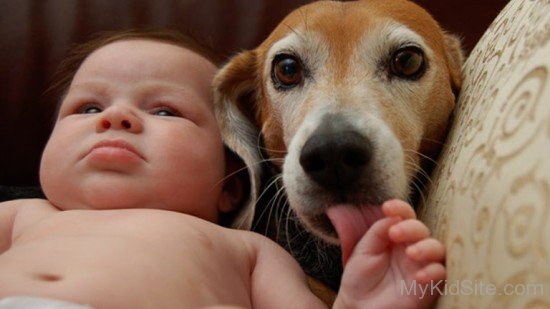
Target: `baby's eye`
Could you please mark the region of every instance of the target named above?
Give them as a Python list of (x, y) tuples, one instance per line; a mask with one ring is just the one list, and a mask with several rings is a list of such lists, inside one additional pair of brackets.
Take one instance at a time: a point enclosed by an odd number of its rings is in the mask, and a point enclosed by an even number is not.
[(153, 115), (167, 117), (175, 117), (180, 116), (178, 115), (180, 114), (171, 108), (166, 107), (162, 107), (160, 108), (154, 109), (152, 112)]
[(94, 105), (86, 105), (78, 109), (77, 113), (82, 114), (95, 114), (103, 112), (101, 111), (103, 110), (99, 107)]

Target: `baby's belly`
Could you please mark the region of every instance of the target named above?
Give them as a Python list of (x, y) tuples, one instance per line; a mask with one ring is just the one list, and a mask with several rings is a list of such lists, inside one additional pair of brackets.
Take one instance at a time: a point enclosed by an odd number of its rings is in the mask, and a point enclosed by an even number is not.
[(77, 237), (55, 237), (26, 242), (13, 247), (0, 256), (0, 297), (24, 295), (50, 298), (91, 305), (96, 308), (182, 308), (204, 306), (213, 304), (226, 303), (248, 306), (249, 294), (246, 285), (226, 284), (218, 277), (235, 278), (238, 272), (230, 267), (220, 268), (221, 274), (211, 274), (212, 270), (200, 260), (201, 252), (200, 248), (194, 248), (185, 253), (187, 247), (183, 246), (178, 251), (170, 250), (165, 251), (143, 241), (126, 237), (111, 236), (86, 238), (81, 235)]

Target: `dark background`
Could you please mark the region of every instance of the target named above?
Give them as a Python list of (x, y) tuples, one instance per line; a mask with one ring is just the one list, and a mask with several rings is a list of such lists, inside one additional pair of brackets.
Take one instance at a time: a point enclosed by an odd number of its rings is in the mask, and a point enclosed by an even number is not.
[[(251, 49), (261, 42), (284, 16), (293, 9), (312, 0), (0, 0), (0, 185), (21, 186), (38, 185), (38, 168), (42, 149), (49, 135), (53, 122), (54, 102), (41, 95), (51, 82), (51, 77), (56, 67), (72, 44), (86, 41), (91, 34), (99, 31), (148, 26), (182, 30), (201, 38), (225, 58), (243, 49)], [(508, 0), (469, 0), (457, 1), (435, 0), (418, 0), (417, 3), (426, 8), (445, 29), (463, 37), (465, 50), (470, 51), (498, 13), (506, 4)]]

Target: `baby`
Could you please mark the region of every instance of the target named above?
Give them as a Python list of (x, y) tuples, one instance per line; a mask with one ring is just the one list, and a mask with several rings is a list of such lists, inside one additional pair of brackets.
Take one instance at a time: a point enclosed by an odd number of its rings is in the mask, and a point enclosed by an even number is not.
[[(221, 216), (237, 210), (243, 198), (242, 185), (226, 164), (224, 148), (213, 113), (210, 84), (217, 68), (197, 47), (174, 35), (145, 32), (129, 32), (99, 39), (80, 48), (72, 62), (64, 66), (68, 73), (67, 84), (54, 129), (43, 153), (39, 178), (47, 199), (16, 200), (0, 204), (0, 308), (28, 308), (31, 303), (52, 308), (188, 308), (226, 305), (250, 308), (327, 308), (324, 304), (309, 291), (303, 272), (289, 254), (269, 239), (252, 232), (226, 228), (219, 225)], [(426, 283), (444, 278), (444, 247), (429, 236), (426, 227), (416, 219), (412, 208), (404, 202), (388, 201), (382, 207), (384, 218), (376, 222), (365, 234), (357, 236), (358, 243), (346, 259), (345, 271), (334, 308), (401, 308), (426, 306), (435, 298), (400, 294), (400, 281)]]

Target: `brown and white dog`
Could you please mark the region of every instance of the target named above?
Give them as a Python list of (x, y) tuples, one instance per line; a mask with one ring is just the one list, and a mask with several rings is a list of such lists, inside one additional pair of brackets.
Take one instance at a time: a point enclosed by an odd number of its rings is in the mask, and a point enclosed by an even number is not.
[(285, 18), (258, 48), (238, 54), (221, 69), (215, 80), (215, 108), (225, 142), (246, 164), (251, 180), (251, 200), (238, 216), (236, 227), (251, 228), (260, 184), (262, 162), (271, 161), (281, 174), (290, 207), (308, 231), (325, 242), (337, 244), (338, 239), (325, 213), (328, 208), (336, 204), (365, 205), (380, 205), (383, 201), (394, 198), (407, 199), (423, 161), (435, 156), (442, 144), (456, 95), (461, 85), (461, 66), (463, 58), (458, 39), (444, 32), (426, 11), (411, 2), (403, 0), (366, 0), (350, 2), (321, 1), (300, 7)]

